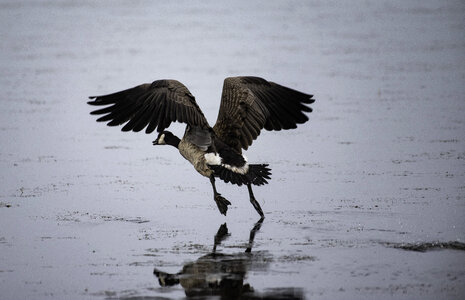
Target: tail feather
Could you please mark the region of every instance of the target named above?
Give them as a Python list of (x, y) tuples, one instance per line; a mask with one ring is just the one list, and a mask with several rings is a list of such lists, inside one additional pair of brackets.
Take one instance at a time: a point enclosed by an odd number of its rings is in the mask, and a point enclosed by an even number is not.
[(271, 179), (271, 170), (268, 164), (252, 164), (247, 167), (249, 167), (248, 172), (245, 174), (236, 173), (231, 170), (224, 167), (220, 165), (208, 165), (215, 173), (215, 175), (227, 183), (231, 182), (233, 184), (240, 186), (243, 184), (247, 184), (262, 185), (267, 184), (269, 179)]
[(249, 165), (249, 170), (246, 176), (249, 177), (250, 182), (255, 185), (263, 185), (268, 183), (267, 180), (271, 179), (270, 174), (271, 176), (271, 169), (267, 167), (270, 165), (266, 164), (255, 164), (253, 165)]

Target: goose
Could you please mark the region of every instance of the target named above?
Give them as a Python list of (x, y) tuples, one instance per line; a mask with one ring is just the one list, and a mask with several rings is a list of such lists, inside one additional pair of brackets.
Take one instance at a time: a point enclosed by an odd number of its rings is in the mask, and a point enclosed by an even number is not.
[[(124, 125), (121, 130), (138, 132), (144, 129), (148, 135), (156, 129), (158, 134), (152, 145), (169, 145), (175, 147), (183, 157), (191, 163), (196, 171), (209, 179), (213, 189), (213, 198), (221, 214), (226, 215), (230, 202), (217, 191), (215, 178), (219, 178), (225, 182), (247, 187), (251, 204), (263, 219), (264, 213), (253, 193), (252, 185), (265, 185), (271, 177), (271, 170), (268, 164), (250, 164), (241, 151), (248, 149), (263, 129), (270, 131), (293, 129), (309, 120), (306, 114), (312, 112), (312, 108), (307, 105), (314, 102), (313, 96), (272, 82), (259, 77), (247, 76), (225, 78), (219, 111), (216, 123), (212, 128), (187, 87), (177, 80), (165, 79), (143, 84), (115, 93), (99, 96), (90, 96), (88, 104), (105, 107), (91, 111), (91, 115), (103, 115), (96, 120), (100, 122), (107, 122), (108, 126)], [(175, 121), (187, 124), (182, 140), (166, 129)]]

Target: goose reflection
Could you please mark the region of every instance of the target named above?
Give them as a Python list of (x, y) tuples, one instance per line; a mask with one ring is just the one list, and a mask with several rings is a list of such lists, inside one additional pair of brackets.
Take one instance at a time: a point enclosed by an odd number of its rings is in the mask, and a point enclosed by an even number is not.
[(181, 271), (175, 274), (171, 274), (163, 272), (155, 268), (153, 273), (158, 279), (160, 286), (173, 286), (179, 284), (184, 288), (187, 297), (199, 297), (218, 296), (222, 299), (303, 299), (303, 294), (302, 289), (289, 288), (279, 289), (270, 289), (263, 293), (254, 292), (253, 288), (248, 283), (244, 283), (247, 272), (251, 270), (256, 271), (265, 271), (268, 267), (271, 258), (264, 252), (256, 252), (252, 253), (252, 249), (255, 236), (262, 226), (263, 218), (261, 218), (253, 227), (250, 232), (249, 241), (244, 252), (233, 254), (225, 254), (215, 251), (221, 242), (230, 236), (226, 223), (222, 224), (214, 237), (214, 243), (212, 252), (199, 258), (194, 262), (186, 263)]

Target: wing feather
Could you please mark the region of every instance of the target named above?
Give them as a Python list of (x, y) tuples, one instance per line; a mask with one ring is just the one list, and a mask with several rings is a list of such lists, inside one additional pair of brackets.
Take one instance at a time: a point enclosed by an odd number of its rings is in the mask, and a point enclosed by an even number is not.
[(210, 128), (206, 119), (189, 90), (181, 83), (175, 80), (158, 80), (150, 84), (144, 84), (122, 91), (107, 95), (88, 97), (93, 100), (87, 104), (98, 106), (109, 106), (91, 112), (92, 115), (104, 115), (96, 120), (100, 122), (105, 122), (109, 121), (106, 125), (115, 126), (125, 124), (122, 129), (124, 131), (133, 131), (137, 132), (146, 128), (145, 133), (152, 133), (156, 128), (159, 133), (166, 128), (172, 123), (176, 121), (186, 123), (191, 126), (197, 126), (201, 128)]
[(224, 80), (223, 90), (219, 114), (213, 130), (218, 137), (230, 146), (240, 152), (243, 149), (247, 149), (258, 136), (262, 129), (271, 130), (294, 129), (299, 124), (305, 123), (310, 118), (304, 113), (309, 113), (313, 110), (307, 105), (314, 102), (313, 95), (306, 94), (277, 84), (258, 77), (231, 77)]

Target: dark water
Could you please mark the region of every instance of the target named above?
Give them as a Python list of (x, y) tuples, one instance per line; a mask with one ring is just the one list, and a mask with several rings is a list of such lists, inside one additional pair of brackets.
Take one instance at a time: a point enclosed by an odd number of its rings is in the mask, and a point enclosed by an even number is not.
[[(0, 1), (0, 102), (0, 294), (2, 299), (24, 299), (141, 298), (145, 297), (182, 298), (190, 293), (241, 294), (245, 298), (427, 298), (461, 299), (465, 294), (465, 78), (465, 5), (460, 1), (244, 1), (110, 2), (76, 1)], [(161, 78), (175, 78), (186, 84), (213, 125), (216, 117), (224, 77), (251, 74), (315, 95), (316, 101), (309, 123), (289, 132), (263, 132), (246, 154), (251, 163), (270, 163), (273, 174), (270, 184), (253, 190), (267, 217), (261, 224), (248, 199), (247, 189), (218, 183), (219, 192), (233, 203), (226, 218), (218, 213), (208, 180), (198, 175), (172, 148), (152, 147), (153, 136), (124, 132), (96, 123), (86, 102), (87, 96), (109, 93)], [(160, 274), (166, 274), (173, 284), (159, 284)], [(182, 134), (183, 127), (178, 125), (172, 130)]]

